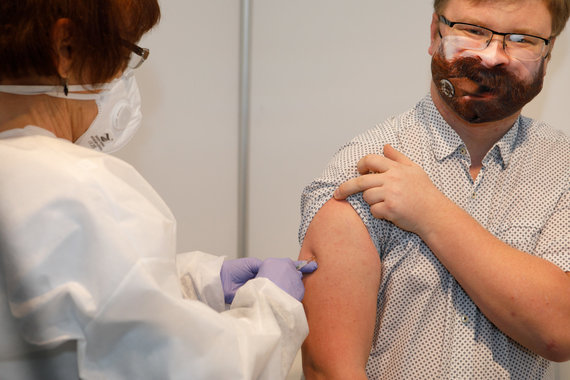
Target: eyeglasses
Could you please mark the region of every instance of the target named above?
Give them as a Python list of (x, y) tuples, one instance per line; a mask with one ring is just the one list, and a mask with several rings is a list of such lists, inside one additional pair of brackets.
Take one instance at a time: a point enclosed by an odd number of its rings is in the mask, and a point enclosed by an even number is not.
[[(547, 39), (540, 37), (526, 34), (516, 33), (500, 33), (487, 28), (471, 24), (459, 22), (451, 22), (442, 15), (440, 15), (439, 20), (449, 27), (445, 37), (452, 36), (452, 43), (461, 48), (471, 50), (485, 50), (490, 44), (495, 34), (503, 37), (503, 50), (512, 58), (525, 61), (536, 61), (543, 58), (551, 39)], [(440, 29), (439, 34), (443, 38), (442, 34)]]
[(132, 69), (136, 69), (142, 65), (148, 57), (151, 51), (147, 48), (143, 48), (126, 40), (122, 40), (123, 44), (132, 52), (129, 59), (128, 67)]

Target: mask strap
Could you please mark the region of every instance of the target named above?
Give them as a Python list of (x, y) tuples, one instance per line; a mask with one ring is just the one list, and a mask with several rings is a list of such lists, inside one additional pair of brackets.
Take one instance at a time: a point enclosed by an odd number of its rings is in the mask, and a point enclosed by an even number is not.
[[(46, 95), (59, 98), (79, 100), (96, 100), (100, 98), (101, 94), (109, 89), (109, 84), (105, 83), (100, 85), (71, 85), (63, 87), (63, 92), (61, 86), (45, 86), (23, 85), (0, 85), (0, 92), (21, 95)], [(99, 91), (97, 92), (88, 92), (90, 91)]]
[(95, 100), (99, 99), (102, 93), (108, 91), (117, 82), (124, 78), (134, 75), (134, 70), (126, 69), (122, 76), (107, 83), (97, 84), (67, 85), (67, 81), (65, 81), (62, 90), (62, 86), (30, 85), (0, 85), (0, 92), (21, 95), (47, 95), (59, 98), (81, 100)]

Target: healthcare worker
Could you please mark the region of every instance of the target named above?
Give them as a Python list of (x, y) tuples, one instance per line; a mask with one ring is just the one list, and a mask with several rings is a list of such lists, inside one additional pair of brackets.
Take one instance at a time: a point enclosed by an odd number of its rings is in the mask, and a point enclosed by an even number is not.
[[(134, 43), (160, 19), (157, 0), (1, 0), (0, 7), (0, 379), (283, 379), (309, 329), (301, 303), (304, 290), (300, 272), (290, 259), (248, 259), (228, 260), (198, 252), (175, 255), (175, 220), (167, 206), (146, 181), (128, 164), (108, 154), (126, 144), (140, 124), (140, 98), (132, 69), (140, 65), (149, 53)], [(308, 273), (315, 269), (314, 262), (302, 269)]]

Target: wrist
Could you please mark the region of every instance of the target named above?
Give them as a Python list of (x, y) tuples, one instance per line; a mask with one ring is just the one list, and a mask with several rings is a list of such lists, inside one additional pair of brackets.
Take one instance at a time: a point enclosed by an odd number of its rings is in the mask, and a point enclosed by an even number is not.
[(436, 241), (439, 239), (445, 239), (459, 220), (464, 211), (458, 206), (444, 195), (438, 191), (437, 196), (425, 201), (430, 206), (423, 213), (424, 217), (422, 221), (417, 227), (416, 233), (429, 247), (431, 241)]
[(453, 206), (458, 207), (433, 185), (433, 189), (429, 189), (422, 197), (419, 204), (416, 204), (418, 216), (416, 227), (413, 232), (420, 236), (425, 242), (425, 239), (435, 233), (437, 233), (440, 228), (453, 214)]

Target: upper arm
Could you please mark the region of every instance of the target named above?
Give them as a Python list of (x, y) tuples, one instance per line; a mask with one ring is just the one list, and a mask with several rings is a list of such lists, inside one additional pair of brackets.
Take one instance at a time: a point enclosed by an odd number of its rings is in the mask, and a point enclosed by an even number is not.
[(365, 368), (373, 338), (376, 317), (377, 297), (381, 272), (380, 258), (365, 226), (360, 218), (348, 202), (330, 199), (319, 211), (310, 224), (301, 249), (300, 258), (304, 259), (315, 255), (319, 266), (318, 270), (305, 278), (306, 293), (303, 301), (309, 324), (309, 335), (303, 346), (303, 367), (308, 380), (313, 375), (320, 374), (328, 379), (337, 378), (348, 378), (355, 379), (357, 373), (365, 379)]

